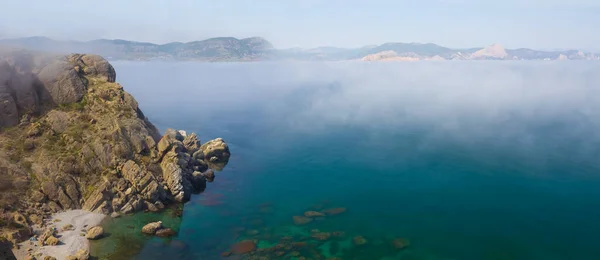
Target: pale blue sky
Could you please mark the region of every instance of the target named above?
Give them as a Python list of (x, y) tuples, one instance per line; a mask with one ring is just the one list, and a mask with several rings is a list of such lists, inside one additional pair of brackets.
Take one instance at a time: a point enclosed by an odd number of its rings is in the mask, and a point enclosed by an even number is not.
[(577, 48), (589, 50), (600, 50), (600, 0), (478, 0), (306, 0), (174, 0), (168, 1), (112, 0), (96, 1), (74, 0), (2, 0), (0, 11), (0, 38), (41, 35), (59, 39), (89, 40), (98, 38), (135, 40), (162, 43), (173, 41), (191, 41), (220, 36), (232, 36), (237, 37), (262, 36), (279, 48), (298, 47), (307, 48), (321, 46), (357, 47), (388, 42), (431, 42), (450, 47), (477, 47), (498, 43), (510, 48), (527, 47), (544, 49), (561, 48)]

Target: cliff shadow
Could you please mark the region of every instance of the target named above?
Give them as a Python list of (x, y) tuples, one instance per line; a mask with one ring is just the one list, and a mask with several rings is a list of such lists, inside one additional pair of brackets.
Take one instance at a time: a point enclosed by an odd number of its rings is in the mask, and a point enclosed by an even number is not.
[(17, 259), (15, 255), (13, 254), (12, 249), (12, 244), (9, 242), (0, 240), (0, 259), (7, 260), (15, 260)]

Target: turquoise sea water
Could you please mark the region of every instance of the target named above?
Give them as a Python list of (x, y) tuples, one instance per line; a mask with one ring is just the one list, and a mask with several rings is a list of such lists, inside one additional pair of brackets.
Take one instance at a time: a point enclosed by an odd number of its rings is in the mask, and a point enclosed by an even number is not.
[[(233, 255), (231, 259), (375, 259), (597, 259), (600, 254), (600, 144), (597, 113), (600, 85), (599, 65), (588, 63), (485, 62), (479, 63), (227, 63), (223, 64), (136, 62), (115, 62), (119, 82), (136, 97), (146, 115), (163, 131), (168, 127), (197, 132), (203, 141), (222, 136), (230, 145), (232, 156), (227, 166), (202, 194), (194, 195), (189, 203), (158, 214), (138, 214), (104, 222), (109, 237), (94, 243), (92, 253), (100, 259), (219, 259), (237, 242), (248, 239), (256, 241), (259, 249), (252, 255)], [(139, 234), (142, 225), (158, 219), (179, 232), (171, 239), (152, 238)], [(305, 225), (295, 225), (292, 218), (307, 211), (343, 207), (348, 211), (338, 215), (316, 219)], [(315, 231), (339, 234), (322, 241), (314, 238)], [(400, 238), (410, 241), (410, 245), (400, 250), (391, 243)], [(287, 248), (287, 239), (308, 244)], [(361, 235), (368, 243), (357, 246), (353, 240)]]

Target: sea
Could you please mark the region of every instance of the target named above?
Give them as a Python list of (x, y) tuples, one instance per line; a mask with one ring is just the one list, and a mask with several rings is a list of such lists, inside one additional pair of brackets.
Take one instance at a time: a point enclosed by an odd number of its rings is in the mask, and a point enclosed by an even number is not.
[[(193, 195), (188, 203), (174, 206), (160, 213), (141, 213), (103, 221), (107, 236), (92, 243), (91, 255), (97, 259), (341, 259), (345, 260), (440, 259), (494, 260), (505, 259), (600, 259), (600, 63), (579, 61), (434, 61), (412, 62), (288, 62), (222, 63), (116, 61), (117, 81), (137, 99), (143, 112), (161, 131), (171, 128), (197, 133), (203, 142), (220, 136), (228, 143), (232, 154), (230, 161), (203, 193)], [(141, 226), (159, 219), (178, 234), (168, 239), (141, 235)], [(302, 219), (306, 211), (317, 216)]]

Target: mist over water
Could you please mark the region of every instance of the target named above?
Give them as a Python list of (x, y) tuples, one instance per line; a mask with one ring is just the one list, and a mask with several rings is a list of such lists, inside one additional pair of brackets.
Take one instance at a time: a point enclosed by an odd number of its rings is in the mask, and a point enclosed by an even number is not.
[[(307, 231), (294, 231), (298, 237), (314, 228), (329, 231), (343, 230), (350, 238), (360, 234), (369, 240), (369, 246), (360, 248), (349, 246), (343, 241), (314, 245), (341, 248), (323, 255), (345, 259), (594, 259), (600, 252), (594, 242), (600, 238), (600, 227), (595, 223), (600, 217), (600, 141), (599, 137), (600, 65), (586, 62), (398, 62), (258, 63), (114, 62), (118, 81), (137, 99), (144, 113), (162, 130), (171, 127), (198, 133), (202, 141), (221, 136), (230, 144), (232, 155), (230, 163), (205, 192), (194, 197), (186, 204), (176, 240), (187, 246), (185, 250), (173, 250), (172, 241), (145, 238), (137, 255), (140, 260), (161, 253), (165, 256), (173, 254), (182, 259), (216, 259), (240, 238), (230, 235), (235, 228), (257, 229), (275, 238), (293, 228), (292, 215), (300, 215), (314, 205), (324, 203), (347, 208), (348, 212), (343, 215), (306, 226)], [(386, 247), (393, 236), (407, 238), (412, 242), (409, 248), (398, 251)], [(271, 204), (275, 211), (269, 215), (259, 215), (260, 204)], [(246, 220), (261, 219), (262, 225), (252, 226)], [(254, 238), (266, 242), (268, 238)]]

